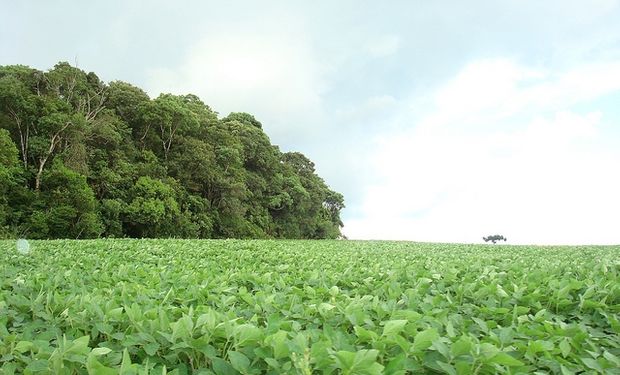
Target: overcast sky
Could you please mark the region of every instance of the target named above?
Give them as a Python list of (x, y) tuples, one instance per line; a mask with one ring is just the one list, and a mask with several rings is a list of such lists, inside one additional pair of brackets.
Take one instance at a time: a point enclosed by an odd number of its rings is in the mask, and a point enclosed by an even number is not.
[(163, 92), (196, 94), (223, 117), (233, 110), (253, 113), (263, 124), (266, 132), (283, 151), (301, 151), (315, 162), (319, 173), (333, 189), (344, 194), (347, 207), (342, 213), (347, 237), (357, 239), (395, 239), (450, 242), (481, 242), (481, 236), (495, 233), (507, 236), (510, 243), (553, 244), (620, 243), (620, 3), (612, 0), (568, 1), (184, 1), (41, 1), (4, 1), (0, 18), (0, 65), (22, 64), (46, 70), (62, 60), (98, 74), (104, 81), (123, 80), (144, 88), (153, 98)]

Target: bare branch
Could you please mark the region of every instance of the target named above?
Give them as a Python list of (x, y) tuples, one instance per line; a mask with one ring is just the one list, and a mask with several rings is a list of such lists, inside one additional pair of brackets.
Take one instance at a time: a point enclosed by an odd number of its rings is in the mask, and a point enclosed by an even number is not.
[[(96, 92), (96, 96), (94, 97), (87, 95), (87, 109), (85, 112), (85, 117), (88, 122), (92, 122), (103, 109), (105, 108), (104, 105), (106, 98), (106, 90), (107, 92), (105, 85)], [(97, 102), (93, 105), (90, 103), (96, 98), (98, 98)]]
[(49, 158), (52, 154), (58, 145), (62, 140), (61, 134), (73, 123), (71, 121), (67, 121), (62, 128), (51, 137), (50, 141), (50, 145), (48, 150), (44, 157), (39, 158), (39, 165), (37, 173), (35, 179), (35, 190), (40, 190), (41, 177), (45, 166)]

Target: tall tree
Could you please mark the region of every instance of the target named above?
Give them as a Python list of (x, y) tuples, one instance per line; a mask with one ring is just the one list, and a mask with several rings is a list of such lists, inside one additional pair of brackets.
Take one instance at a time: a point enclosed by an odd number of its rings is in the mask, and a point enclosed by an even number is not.
[(144, 134), (141, 139), (145, 141), (151, 132), (153, 137), (160, 146), (163, 154), (164, 160), (167, 161), (172, 146), (182, 132), (189, 132), (194, 128), (198, 127), (199, 123), (196, 114), (189, 109), (188, 103), (195, 98), (193, 95), (187, 96), (179, 96), (168, 94), (163, 94), (148, 104), (144, 109), (143, 119), (146, 124)]
[(17, 136), (24, 168), (28, 169), (29, 157), (30, 135), (35, 131), (35, 127), (40, 114), (39, 109), (42, 105), (42, 88), (44, 85), (44, 78), (43, 73), (28, 67), (18, 65), (16, 66), (6, 66), (0, 67), (0, 109), (2, 126), (9, 130)]
[(39, 195), (40, 201), (35, 204), (36, 209), (33, 215), (34, 219), (33, 224), (36, 229), (29, 234), (36, 238), (90, 238), (99, 236), (103, 229), (98, 210), (98, 205), (93, 192), (87, 182), (86, 177), (66, 167), (60, 162), (56, 162), (44, 176), (44, 183)]

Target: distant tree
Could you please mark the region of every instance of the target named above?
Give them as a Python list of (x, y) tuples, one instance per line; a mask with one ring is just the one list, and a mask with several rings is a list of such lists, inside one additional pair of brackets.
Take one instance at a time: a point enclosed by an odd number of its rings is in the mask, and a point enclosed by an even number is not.
[(487, 237), (483, 237), (483, 240), (486, 242), (490, 241), (495, 244), (498, 241), (502, 241), (500, 240), (507, 241), (507, 240), (508, 239), (501, 235), (491, 235)]
[(168, 94), (163, 94), (143, 107), (143, 119), (145, 126), (144, 133), (140, 140), (155, 141), (159, 147), (152, 146), (150, 150), (155, 151), (160, 147), (165, 161), (167, 161), (172, 146), (183, 132), (190, 132), (199, 126), (198, 118), (194, 112), (192, 112), (188, 105), (188, 101), (193, 101), (196, 97), (192, 95), (186, 96), (179, 96)]
[(342, 224), (338, 211), (345, 206), (341, 195), (330, 190), (323, 180), (315, 172), (315, 164), (300, 152), (291, 152), (282, 154), (283, 194), (278, 195), (275, 200), (285, 204), (280, 207), (272, 210), (275, 220), (278, 225), (278, 230), (284, 237), (303, 238), (339, 238)]
[(126, 209), (125, 223), (128, 234), (132, 237), (157, 237), (162, 236), (166, 237), (173, 236), (175, 232), (175, 225), (181, 213), (176, 197), (176, 193), (173, 187), (164, 181), (145, 176), (139, 178), (136, 182), (131, 191), (131, 200)]
[(4, 115), (7, 128), (18, 136), (22, 160), (26, 169), (32, 166), (34, 170), (34, 189), (39, 190), (44, 171), (56, 155), (73, 147), (80, 142), (80, 136), (86, 126), (95, 120), (104, 107), (106, 86), (92, 73), (88, 74), (65, 63), (59, 63), (46, 74), (24, 66), (0, 67), (0, 112)]
[(99, 216), (98, 203), (92, 190), (88, 184), (86, 177), (66, 167), (60, 162), (56, 162), (50, 170), (44, 175), (42, 188), (35, 203), (33, 227), (29, 234), (34, 238), (97, 238), (103, 231), (102, 223)]
[(143, 109), (150, 101), (149, 97), (143, 90), (128, 83), (120, 81), (114, 81), (109, 84), (107, 92), (107, 99), (104, 104), (109, 109), (113, 110), (118, 117), (132, 128), (137, 128), (141, 120)]
[(224, 122), (237, 121), (241, 123), (253, 126), (259, 129), (262, 129), (262, 123), (256, 119), (253, 115), (243, 112), (232, 112), (226, 117), (221, 120)]
[[(18, 65), (19, 66), (6, 66), (0, 67), (0, 120), (3, 128), (9, 130), (14, 137), (18, 139), (19, 148), (24, 169), (28, 169), (29, 165), (29, 161), (30, 138), (35, 132), (36, 123), (41, 115), (40, 110), (43, 101), (41, 90), (44, 83), (43, 77), (43, 73), (27, 67)], [(32, 87), (36, 87), (33, 93)]]

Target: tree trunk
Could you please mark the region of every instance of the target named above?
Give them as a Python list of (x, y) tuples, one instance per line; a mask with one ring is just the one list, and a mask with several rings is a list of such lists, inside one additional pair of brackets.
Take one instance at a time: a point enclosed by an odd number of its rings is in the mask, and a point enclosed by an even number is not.
[(18, 116), (16, 112), (9, 108), (9, 111), (15, 122), (17, 126), (19, 132), (20, 140), (20, 146), (22, 159), (25, 169), (27, 169), (27, 157), (28, 145), (29, 131), (30, 127), (26, 126), (25, 132), (22, 128), (21, 118)]
[(61, 139), (60, 136), (64, 130), (66, 130), (71, 124), (71, 122), (67, 122), (58, 132), (53, 135), (50, 141), (50, 146), (46, 154), (43, 158), (39, 158), (39, 165), (37, 173), (35, 177), (35, 190), (38, 191), (40, 190), (41, 179), (42, 175), (45, 165), (57, 146)]
[(41, 190), (40, 189), (41, 178), (44, 166), (47, 160), (47, 158), (43, 158), (45, 159), (40, 159), (39, 167), (35, 178), (35, 190), (37, 191)]

